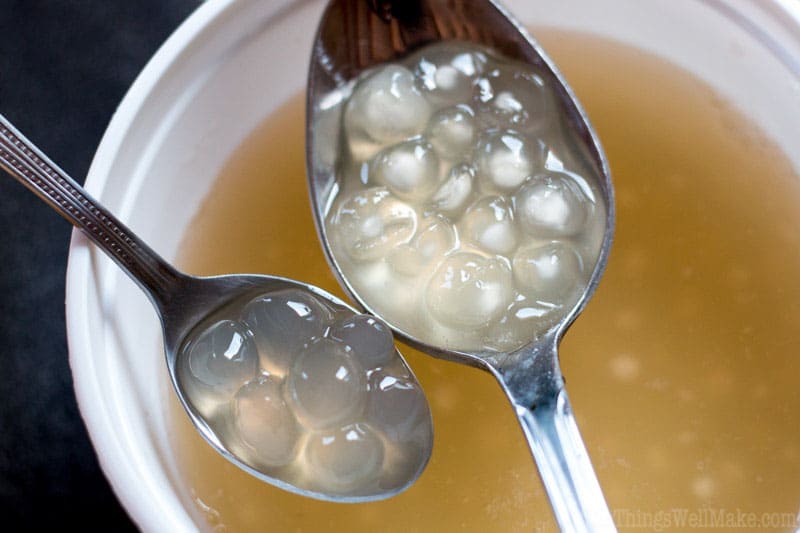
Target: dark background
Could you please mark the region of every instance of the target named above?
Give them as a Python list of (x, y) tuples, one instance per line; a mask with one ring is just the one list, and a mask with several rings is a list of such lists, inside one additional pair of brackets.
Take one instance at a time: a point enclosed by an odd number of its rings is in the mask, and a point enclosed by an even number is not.
[[(66, 262), (71, 226), (4, 172), (0, 176), (0, 516), (5, 530), (10, 525), (32, 529), (44, 526), (77, 526), (84, 530), (122, 531), (134, 529), (100, 470), (76, 404), (68, 362), (64, 318), (64, 297)], [(0, 111), (78, 182), (83, 182), (98, 143), (118, 103), (142, 67), (174, 29), (198, 6), (198, 0), (0, 0)]]

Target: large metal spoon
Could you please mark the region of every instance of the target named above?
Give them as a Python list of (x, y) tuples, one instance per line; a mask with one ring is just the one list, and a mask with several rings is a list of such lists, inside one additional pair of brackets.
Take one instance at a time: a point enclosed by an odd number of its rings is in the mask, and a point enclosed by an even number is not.
[[(279, 469), (269, 468), (241, 452), (243, 448), (210, 420), (203, 416), (188, 394), (185, 370), (188, 366), (186, 345), (189, 340), (195, 340), (200, 326), (219, 320), (219, 313), (233, 312), (257, 296), (290, 290), (293, 295), (300, 293), (301, 301), (288, 302), (289, 306), (299, 307), (312, 300), (327, 307), (341, 323), (358, 314), (350, 305), (317, 287), (289, 279), (263, 275), (233, 275), (199, 278), (181, 273), (161, 258), (47, 157), (0, 115), (0, 166), (78, 228), (116, 262), (147, 294), (161, 319), (168, 371), (175, 390), (195, 427), (217, 452), (236, 465), (261, 480), (301, 495), (334, 502), (361, 502), (388, 498), (410, 486), (423, 471), (432, 443), (430, 412), (424, 400), (415, 403), (415, 440), (407, 445), (414, 449), (407, 464), (411, 466), (401, 474), (393, 473), (390, 480), (379, 479), (368, 486), (343, 490), (320, 490), (313, 470), (296, 477)], [(406, 382), (419, 383), (395, 349), (395, 358), (387, 362), (384, 357), (384, 369), (398, 372)], [(225, 357), (232, 357), (238, 343), (234, 342), (225, 351)], [(290, 330), (282, 332), (287, 338), (298, 333)], [(360, 429), (350, 431), (356, 436)], [(370, 324), (375, 319), (365, 317)]]
[(612, 531), (615, 527), (573, 416), (557, 358), (557, 347), (562, 336), (594, 291), (606, 264), (614, 227), (614, 200), (608, 165), (596, 135), (570, 89), (542, 49), (508, 12), (491, 0), (332, 0), (325, 11), (314, 44), (309, 75), (307, 109), (307, 159), (310, 190), (317, 227), (329, 261), (345, 289), (369, 312), (376, 313), (368, 295), (359, 293), (338, 264), (330, 243), (326, 221), (338, 188), (335, 153), (340, 142), (338, 129), (330, 110), (339, 104), (349, 84), (365, 70), (385, 62), (398, 60), (424, 45), (439, 41), (458, 39), (490, 47), (507, 57), (535, 64), (555, 89), (563, 121), (587, 154), (586, 159), (596, 175), (607, 215), (601, 249), (590, 279), (575, 305), (566, 309), (557, 324), (543, 331), (531, 332), (532, 342), (511, 353), (455, 351), (427, 343), (398, 327), (394, 317), (378, 313), (408, 343), (434, 356), (482, 368), (495, 376), (512, 403), (530, 447), (559, 525), (564, 531)]

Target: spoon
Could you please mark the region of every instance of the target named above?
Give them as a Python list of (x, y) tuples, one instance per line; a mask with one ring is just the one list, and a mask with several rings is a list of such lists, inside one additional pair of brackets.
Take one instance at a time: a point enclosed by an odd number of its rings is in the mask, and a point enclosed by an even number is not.
[[(148, 295), (161, 320), (168, 371), (175, 390), (192, 423), (209, 444), (224, 457), (256, 478), (300, 495), (336, 502), (361, 502), (388, 498), (410, 486), (422, 472), (430, 453), (432, 436), (430, 411), (416, 379), (394, 346), (389, 328), (372, 317), (361, 315), (345, 302), (317, 287), (289, 279), (263, 275), (232, 275), (198, 278), (181, 273), (161, 258), (30, 142), (4, 117), (0, 114), (0, 166), (83, 232), (126, 272)], [(264, 295), (272, 296), (292, 294), (286, 305), (306, 319), (310, 308), (330, 312), (332, 326), (294, 359), (299, 361), (314, 348), (326, 358), (331, 354), (325, 351), (332, 343), (347, 342), (345, 350), (362, 359), (361, 354), (381, 355), (381, 367), (370, 371), (385, 380), (397, 375), (404, 392), (389, 391), (389, 396), (377, 400), (378, 413), (398, 418), (397, 407), (385, 406), (393, 401), (414, 410), (414, 418), (400, 421), (414, 433), (410, 442), (399, 442), (400, 437), (380, 437), (371, 417), (366, 419), (372, 426), (366, 429), (355, 423), (341, 428), (343, 436), (326, 426), (315, 433), (322, 442), (357, 442), (350, 459), (361, 468), (369, 461), (370, 442), (392, 442), (376, 456), (398, 460), (404, 470), (385, 473), (360, 487), (344, 486), (338, 477), (333, 485), (319, 484), (317, 471), (300, 468), (276, 468), (246, 450), (238, 440), (226, 437), (226, 426), (216, 424), (193, 394), (186, 372), (192, 357), (190, 347), (202, 344), (203, 337), (197, 333), (243, 305), (254, 302), (264, 306)], [(272, 378), (257, 372), (258, 358), (251, 358), (253, 374), (239, 392), (253, 384), (256, 392), (247, 401), (257, 401), (262, 389), (257, 388)], [(239, 358), (245, 335), (226, 338), (223, 347), (225, 358)], [(326, 415), (336, 403), (332, 390), (322, 387), (328, 396), (317, 399)], [(358, 333), (365, 322), (369, 328), (367, 342), (381, 345), (381, 350), (367, 351)], [(279, 331), (266, 341), (279, 342), (291, 338), (294, 330)], [(341, 374), (356, 367), (343, 365), (329, 368), (341, 381)], [(374, 393), (365, 404), (371, 409), (376, 405)], [(413, 448), (410, 454), (402, 455), (403, 450), (397, 443)], [(392, 425), (386, 425), (396, 436), (403, 432)], [(355, 376), (365, 391), (367, 382)], [(305, 390), (321, 384), (312, 380)], [(358, 448), (365, 440), (365, 434), (373, 440)], [(393, 449), (397, 455), (389, 457)]]
[[(614, 200), (608, 165), (596, 135), (570, 89), (545, 53), (520, 24), (508, 12), (491, 0), (419, 0), (396, 2), (389, 0), (332, 0), (325, 11), (314, 43), (309, 74), (307, 109), (307, 159), (309, 185), (316, 225), (328, 259), (341, 284), (363, 308), (385, 320), (404, 341), (434, 356), (484, 369), (495, 377), (510, 400), (524, 432), (560, 528), (565, 531), (614, 531), (615, 527), (575, 421), (558, 362), (557, 347), (562, 336), (594, 291), (607, 262), (614, 225)], [(560, 112), (569, 131), (585, 150), (585, 157), (597, 176), (606, 211), (604, 234), (596, 264), (587, 266), (593, 273), (576, 303), (564, 311), (556, 325), (536, 333), (527, 345), (510, 353), (457, 351), (426, 342), (405, 330), (389, 313), (378, 314), (368, 295), (359, 292), (336, 258), (325, 223), (339, 188), (334, 153), (340, 142), (332, 108), (338, 105), (360, 74), (371, 67), (401, 59), (424, 45), (444, 40), (462, 40), (491, 48), (507, 57), (535, 65), (555, 89)]]

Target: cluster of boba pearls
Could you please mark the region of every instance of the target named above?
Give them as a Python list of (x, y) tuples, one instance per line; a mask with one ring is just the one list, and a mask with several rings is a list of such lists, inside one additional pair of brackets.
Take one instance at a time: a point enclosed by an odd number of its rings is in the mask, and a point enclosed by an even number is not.
[(418, 383), (394, 347), (391, 331), (379, 320), (325, 304), (306, 291), (290, 289), (258, 295), (227, 306), (208, 319), (183, 347), (178, 362), (178, 376), (191, 406), (209, 422), (209, 426), (224, 445), (248, 465), (290, 485), (326, 495), (371, 497), (404, 488), (419, 475), (432, 450), (432, 429), (429, 408)]
[(432, 345), (471, 351), (509, 351), (528, 343), (534, 335), (561, 319), (580, 297), (598, 257), (605, 227), (605, 210), (594, 174), (560, 122), (560, 111), (551, 88), (532, 66), (500, 58), (491, 51), (462, 42), (432, 44), (399, 63), (382, 65), (362, 76), (352, 89), (342, 113), (342, 144), (337, 168), (339, 189), (326, 223), (335, 258), (349, 281), (371, 309), (400, 329)]

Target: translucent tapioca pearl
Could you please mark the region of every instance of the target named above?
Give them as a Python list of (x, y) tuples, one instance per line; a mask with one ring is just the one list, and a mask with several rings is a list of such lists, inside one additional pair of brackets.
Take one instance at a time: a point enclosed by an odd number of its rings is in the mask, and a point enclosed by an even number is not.
[(306, 456), (312, 477), (320, 490), (348, 493), (375, 483), (381, 474), (384, 454), (383, 443), (375, 431), (366, 424), (358, 423), (330, 430), (317, 432), (310, 437), (306, 449)]
[(513, 202), (515, 215), (522, 230), (535, 237), (557, 237), (574, 235), (583, 229), (586, 220), (590, 202), (568, 174), (557, 172), (544, 172), (536, 175), (514, 195)]
[(472, 110), (467, 105), (457, 105), (440, 111), (432, 116), (426, 131), (426, 137), (435, 149), (440, 158), (453, 161), (468, 159), (477, 135), (477, 128)]
[(443, 256), (454, 248), (456, 241), (456, 234), (451, 222), (439, 216), (430, 216), (421, 223), (421, 227), (416, 235), (409, 244), (402, 245), (391, 252), (387, 260), (392, 269), (401, 275), (410, 276), (416, 276), (429, 267), (431, 262)]
[(282, 394), (281, 382), (270, 376), (260, 376), (241, 387), (234, 398), (233, 410), (234, 426), (240, 439), (248, 449), (253, 460), (260, 464), (273, 467), (285, 466), (295, 458), (299, 432), (296, 421)]
[(412, 68), (417, 78), (417, 85), (422, 93), (436, 106), (452, 105), (469, 101), (473, 92), (473, 81), (483, 70), (487, 57), (481, 52), (466, 47), (458, 43), (449, 43), (434, 49), (423, 50), (418, 57), (411, 61), (415, 64)]
[(331, 427), (338, 424), (351, 422), (362, 413), (366, 392), (366, 387), (364, 370), (345, 344), (326, 338), (314, 342), (298, 355), (286, 380), (286, 396), (298, 419), (305, 427), (316, 428)]
[(424, 130), (431, 113), (431, 107), (415, 85), (414, 73), (400, 65), (389, 65), (379, 69), (358, 82), (345, 108), (344, 117), (345, 130), (350, 140), (358, 140), (363, 137), (375, 142), (383, 144), (396, 143), (419, 134)]
[(516, 65), (499, 65), (486, 72), (475, 84), (476, 113), (479, 121), (489, 127), (510, 128), (518, 131), (533, 132), (543, 131), (548, 123), (553, 122), (553, 107), (555, 103), (543, 78), (526, 67), (521, 68)]
[(572, 245), (561, 241), (554, 241), (546, 244), (535, 244), (527, 245), (518, 249), (512, 260), (512, 268), (515, 282), (518, 290), (534, 300), (556, 303), (561, 302), (571, 294), (583, 279), (583, 266), (581, 258)]
[(391, 331), (385, 323), (373, 317), (366, 315), (355, 315), (334, 324), (329, 334), (331, 338), (339, 341), (350, 347), (354, 356), (358, 359), (364, 369), (372, 369), (388, 363), (393, 359), (395, 352), (393, 337)]
[(351, 259), (358, 262), (373, 261), (381, 258), (398, 245), (409, 241), (415, 233), (417, 225), (417, 214), (411, 206), (393, 196), (386, 187), (377, 187), (358, 191), (340, 204), (331, 224), (338, 235), (337, 241)]
[(521, 296), (505, 311), (503, 315), (488, 331), (487, 337), (494, 349), (507, 352), (515, 350), (533, 341), (533, 332), (542, 331), (549, 324), (555, 324), (563, 314), (563, 306), (544, 302), (540, 302)]
[(452, 219), (456, 218), (462, 213), (468, 202), (474, 189), (475, 169), (470, 164), (463, 163), (452, 167), (446, 180), (433, 195), (432, 200), (433, 206), (438, 210)]
[(511, 269), (499, 259), (482, 257), (476, 254), (462, 252), (454, 254), (445, 259), (429, 282), (426, 293), (426, 305), (433, 316), (447, 325), (471, 328), (485, 325), (498, 318), (509, 304), (513, 295)]
[(370, 170), (370, 181), (375, 184), (384, 185), (397, 197), (404, 200), (416, 202), (425, 200), (434, 192), (439, 184), (439, 159), (432, 147), (428, 142), (421, 140), (413, 140), (393, 146), (383, 151), (373, 160)]
[(510, 254), (518, 245), (518, 232), (513, 222), (511, 204), (502, 197), (484, 197), (469, 207), (459, 223), (460, 233), (463, 237), (486, 252), (493, 254)]
[(432, 435), (429, 411), (427, 401), (421, 389), (413, 380), (394, 375), (383, 371), (377, 371), (370, 376), (369, 383), (369, 393), (367, 401), (366, 419), (373, 427), (382, 432), (392, 441), (401, 442), (411, 439), (415, 431), (420, 431), (427, 434)]
[(187, 346), (187, 360), (189, 375), (184, 385), (190, 400), (194, 407), (206, 415), (215, 408), (216, 403), (229, 400), (242, 384), (253, 378), (258, 370), (258, 351), (245, 325), (231, 320), (224, 320), (212, 324)]
[(327, 307), (305, 291), (290, 289), (258, 296), (245, 306), (242, 313), (242, 319), (250, 328), (257, 346), (261, 367), (270, 373), (281, 376), (285, 375), (297, 354), (313, 339), (323, 335), (331, 319), (331, 312)]
[(486, 184), (489, 190), (495, 189), (504, 192), (510, 192), (517, 188), (543, 164), (543, 148), (541, 144), (512, 131), (506, 130), (495, 130), (483, 134), (479, 140), (475, 155), (475, 163), (479, 177), (482, 183)]

